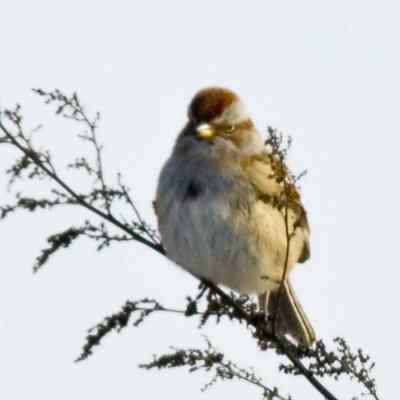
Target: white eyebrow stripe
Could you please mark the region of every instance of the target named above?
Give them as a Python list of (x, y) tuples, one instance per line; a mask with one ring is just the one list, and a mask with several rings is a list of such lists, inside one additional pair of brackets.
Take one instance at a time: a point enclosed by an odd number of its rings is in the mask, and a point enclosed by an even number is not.
[(239, 99), (236, 100), (230, 105), (224, 109), (220, 116), (216, 117), (214, 121), (216, 123), (222, 123), (229, 120), (233, 124), (237, 124), (242, 123), (250, 119), (246, 109), (243, 103)]

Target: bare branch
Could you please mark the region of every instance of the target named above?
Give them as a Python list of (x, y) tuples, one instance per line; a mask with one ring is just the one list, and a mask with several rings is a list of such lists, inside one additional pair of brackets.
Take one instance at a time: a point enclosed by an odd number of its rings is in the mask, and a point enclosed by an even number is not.
[[(315, 375), (322, 377), (326, 376), (333, 377), (336, 381), (343, 375), (349, 377), (350, 380), (355, 380), (361, 383), (368, 392), (363, 394), (372, 396), (375, 400), (379, 400), (376, 389), (375, 379), (369, 376), (375, 365), (365, 353), (359, 348), (355, 353), (350, 349), (344, 338), (337, 337), (333, 340), (337, 348), (333, 351), (328, 351), (325, 344), (320, 340), (315, 344), (314, 348), (309, 350), (307, 357), (310, 361), (308, 367), (309, 371)], [(287, 374), (296, 374), (297, 371), (291, 366), (280, 364), (280, 370)]]
[(22, 145), (14, 135), (6, 128), (2, 122), (0, 122), (0, 128), (6, 136), (10, 139), (11, 143), (26, 155), (29, 160), (33, 162), (40, 170), (57, 183), (73, 198), (81, 205), (100, 217), (121, 229), (128, 234), (132, 236), (133, 239), (146, 245), (164, 255), (164, 253), (160, 244), (155, 244), (133, 231), (130, 227), (118, 220), (114, 217), (102, 211), (89, 203), (76, 192), (61, 178), (53, 171), (38, 157), (36, 152), (31, 151)]
[(197, 349), (186, 349), (172, 348), (173, 352), (169, 354), (165, 354), (158, 357), (154, 356), (152, 362), (139, 365), (147, 370), (156, 368), (159, 369), (185, 367), (189, 367), (189, 372), (194, 372), (204, 370), (208, 372), (213, 372), (213, 376), (210, 382), (203, 386), (202, 391), (206, 390), (219, 381), (236, 379), (245, 381), (258, 387), (262, 390), (263, 399), (272, 400), (276, 399), (281, 400), (288, 400), (291, 398), (280, 395), (276, 387), (270, 388), (265, 385), (260, 378), (256, 377), (254, 373), (251, 369), (247, 369), (241, 368), (231, 361), (225, 360), (225, 356), (214, 348), (209, 340), (205, 338), (207, 347), (203, 350)]
[(34, 266), (32, 271), (36, 272), (48, 261), (49, 257), (61, 248), (67, 248), (79, 237), (86, 234), (91, 231), (97, 229), (88, 222), (86, 222), (84, 226), (77, 228), (71, 227), (60, 233), (56, 234), (50, 236), (47, 240), (50, 245), (48, 248), (42, 250), (41, 254), (37, 258)]
[[(76, 94), (69, 97), (59, 91), (47, 92), (38, 89), (34, 91), (44, 98), (46, 103), (56, 104), (56, 113), (83, 124), (88, 131), (79, 137), (92, 144), (96, 157), (96, 162), (93, 167), (85, 158), (78, 158), (68, 166), (95, 176), (97, 184), (86, 193), (77, 193), (55, 169), (48, 152), (34, 149), (29, 135), (24, 134), (19, 105), (12, 111), (7, 110), (0, 114), (0, 144), (10, 144), (21, 151), (22, 156), (7, 172), (12, 182), (27, 174), (28, 179), (40, 179), (45, 177), (58, 184), (60, 188), (52, 191), (53, 198), (36, 199), (17, 195), (17, 204), (0, 207), (0, 220), (19, 208), (34, 211), (38, 209), (50, 209), (59, 205), (73, 204), (82, 206), (101, 219), (101, 223), (96, 225), (88, 221), (80, 227), (71, 227), (48, 238), (50, 245), (37, 259), (36, 269), (43, 265), (54, 252), (69, 246), (79, 237), (87, 237), (98, 242), (98, 251), (112, 243), (133, 240), (137, 241), (165, 256), (165, 252), (156, 233), (142, 218), (120, 177), (116, 187), (106, 186), (101, 156), (102, 147), (97, 140), (96, 133), (99, 113), (92, 120), (88, 117)], [(212, 316), (217, 323), (223, 317), (243, 323), (247, 326), (262, 350), (273, 349), (290, 360), (291, 364), (282, 367), (283, 372), (304, 376), (316, 390), (329, 400), (336, 399), (318, 378), (326, 376), (332, 376), (337, 379), (343, 374), (355, 379), (368, 389), (370, 394), (377, 400), (375, 382), (369, 375), (370, 369), (369, 358), (362, 353), (352, 353), (344, 341), (339, 343), (339, 348), (333, 357), (325, 350), (321, 341), (310, 349), (295, 345), (285, 338), (276, 337), (268, 322), (257, 312), (256, 305), (247, 297), (241, 297), (232, 293), (228, 294), (210, 282), (202, 282), (199, 293), (193, 298), (187, 298), (186, 309), (181, 310), (165, 308), (155, 300), (144, 299), (126, 303), (121, 311), (107, 318), (90, 331), (79, 359), (83, 359), (90, 355), (94, 346), (98, 345), (106, 334), (114, 330), (119, 331), (125, 327), (133, 314), (138, 313), (132, 325), (139, 326), (146, 317), (157, 311), (183, 314), (187, 316), (198, 315), (200, 327), (206, 324)], [(276, 179), (289, 189), (281, 197), (268, 199), (282, 211), (295, 207), (298, 201), (294, 188), (297, 178), (289, 174), (280, 161), (286, 158), (290, 140), (286, 148), (282, 149), (283, 136), (276, 134), (267, 144), (272, 148), (272, 153), (277, 161), (275, 171)], [(257, 384), (256, 378), (248, 372), (227, 361), (221, 361), (218, 365), (214, 362), (215, 371), (220, 371), (216, 379), (231, 379), (230, 376)], [(115, 217), (112, 212), (112, 207), (115, 201), (122, 201), (129, 206), (133, 215), (132, 221), (123, 217)], [(263, 397), (283, 399), (274, 389), (267, 389)], [(287, 223), (288, 249), (291, 236), (290, 228)], [(108, 229), (112, 227), (123, 232), (115, 233)], [(210, 344), (208, 350), (210, 354), (216, 353)], [(206, 305), (199, 307), (201, 298)], [(190, 349), (195, 352), (202, 351), (197, 349)]]
[(102, 339), (109, 333), (114, 330), (119, 332), (126, 327), (134, 313), (138, 313), (138, 317), (133, 321), (132, 325), (136, 327), (146, 320), (144, 319), (156, 311), (161, 311), (185, 314), (185, 310), (179, 310), (164, 308), (160, 303), (155, 300), (146, 298), (135, 301), (127, 301), (120, 311), (106, 318), (99, 324), (89, 330), (89, 334), (86, 338), (86, 342), (82, 349), (82, 353), (76, 361), (82, 361), (91, 355), (93, 351), (93, 347), (99, 345)]

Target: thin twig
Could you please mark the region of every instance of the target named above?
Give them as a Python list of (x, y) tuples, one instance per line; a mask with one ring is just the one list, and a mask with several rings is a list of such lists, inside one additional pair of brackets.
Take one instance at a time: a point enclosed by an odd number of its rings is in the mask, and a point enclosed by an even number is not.
[(55, 173), (48, 168), (36, 157), (28, 149), (21, 145), (5, 127), (0, 121), (0, 127), (13, 144), (35, 163), (40, 168), (50, 177), (55, 181), (84, 207), (121, 229), (133, 237), (137, 241), (148, 246), (161, 254), (166, 255), (162, 247), (153, 243), (134, 232), (127, 226), (116, 219), (111, 215), (108, 215), (97, 208), (88, 203), (80, 196)]
[(253, 317), (247, 314), (240, 305), (235, 302), (223, 291), (217, 286), (210, 282), (205, 282), (207, 285), (223, 299), (225, 303), (234, 308), (237, 314), (250, 325), (261, 331), (265, 339), (271, 340), (278, 348), (294, 365), (299, 371), (311, 384), (318, 391), (328, 400), (338, 400), (326, 387), (322, 385), (299, 359), (289, 350), (292, 346), (290, 342), (287, 339), (278, 337), (269, 331), (265, 323), (260, 324), (259, 319), (255, 321)]
[[(335, 396), (316, 379), (305, 366), (289, 349), (293, 346), (286, 339), (278, 337), (268, 331), (267, 326), (265, 322), (255, 321), (253, 317), (247, 313), (244, 309), (217, 286), (209, 282), (204, 282), (207, 286), (223, 300), (225, 304), (233, 308), (241, 319), (245, 320), (248, 324), (252, 326), (262, 334), (265, 340), (271, 340), (277, 347), (294, 365), (298, 370), (310, 383), (310, 384), (328, 400), (337, 400)], [(132, 231), (127, 225), (122, 223), (114, 217), (102, 211), (88, 203), (60, 178), (57, 173), (49, 169), (37, 156), (36, 152), (21, 145), (18, 141), (0, 121), (0, 127), (6, 137), (36, 165), (56, 182), (80, 204), (84, 207), (105, 220), (121, 229), (128, 234), (135, 240), (151, 248), (166, 257), (165, 251), (160, 244), (156, 244), (146, 239), (140, 235)]]
[(285, 261), (284, 259), (283, 271), (279, 286), (277, 297), (277, 303), (273, 319), (275, 332), (277, 332), (277, 327), (278, 317), (281, 306), (281, 299), (285, 282), (287, 276), (288, 268), (288, 264), (290, 249), (291, 236), (289, 232), (288, 215), (288, 208), (287, 187), (285, 181), (285, 194), (284, 217), (286, 244)]
[(125, 198), (125, 199), (132, 209), (136, 217), (143, 228), (143, 232), (149, 237), (149, 239), (153, 241), (153, 243), (158, 244), (159, 242), (152, 231), (148, 229), (148, 227), (146, 223), (142, 218), (133, 201), (125, 185), (122, 183), (120, 174), (119, 176), (118, 174), (118, 184)]

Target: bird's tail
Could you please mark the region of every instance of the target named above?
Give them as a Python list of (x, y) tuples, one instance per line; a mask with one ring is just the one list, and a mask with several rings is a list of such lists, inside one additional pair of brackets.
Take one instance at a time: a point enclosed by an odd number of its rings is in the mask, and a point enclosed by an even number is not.
[[(278, 336), (282, 336), (288, 334), (301, 344), (308, 347), (315, 339), (315, 334), (313, 329), (298, 300), (296, 295), (289, 280), (287, 278), (283, 284), (281, 292), (278, 290), (268, 292), (265, 296), (260, 296), (260, 307), (261, 309), (266, 311), (269, 317), (274, 321), (275, 327), (275, 332)], [(277, 312), (278, 302), (278, 296), (279, 298), (279, 307)]]

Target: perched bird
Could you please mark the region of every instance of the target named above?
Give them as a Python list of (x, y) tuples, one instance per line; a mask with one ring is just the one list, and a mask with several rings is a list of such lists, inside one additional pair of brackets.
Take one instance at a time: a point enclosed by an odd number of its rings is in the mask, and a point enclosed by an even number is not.
[(222, 284), (242, 294), (259, 294), (260, 308), (275, 320), (276, 335), (288, 334), (301, 344), (308, 346), (316, 339), (313, 330), (293, 291), (288, 275), (295, 263), (307, 261), (309, 254), (309, 229), (306, 214), (295, 186), (290, 182), (288, 170), (281, 160), (267, 149), (260, 135), (255, 128), (242, 102), (234, 92), (222, 88), (206, 88), (196, 94), (189, 105), (187, 123), (177, 138), (172, 154), (163, 167), (159, 179), (156, 197), (156, 210), (161, 237), (168, 257), (183, 268), (196, 276), (218, 284)]

